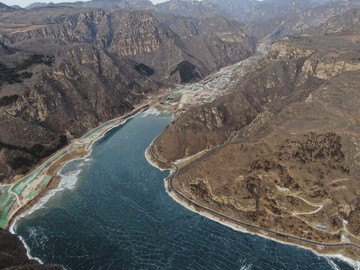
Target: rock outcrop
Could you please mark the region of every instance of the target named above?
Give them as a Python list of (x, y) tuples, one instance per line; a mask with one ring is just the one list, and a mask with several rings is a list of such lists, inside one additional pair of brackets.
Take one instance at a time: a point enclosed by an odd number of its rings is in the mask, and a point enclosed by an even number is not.
[(36, 8), (29, 11), (22, 10), (0, 14), (3, 25), (0, 31), (0, 71), (0, 172), (0, 180), (6, 179), (17, 174), (22, 174), (41, 160), (92, 128), (107, 120), (128, 112), (162, 87), (168, 87), (179, 82), (185, 83), (195, 81), (224, 66), (248, 57), (254, 50), (243, 24), (220, 17), (202, 21), (194, 18), (176, 17), (167, 17), (166, 22), (164, 18), (148, 11), (77, 9), (67, 7)]
[(68, 2), (64, 1), (63, 3), (55, 3), (51, 2), (49, 3), (37, 2), (33, 3), (26, 7), (26, 9), (33, 9), (47, 7), (60, 7), (85, 8), (90, 8), (113, 9), (117, 9), (138, 10), (151, 8), (154, 6), (150, 0), (92, 0), (90, 1), (84, 1)]
[(340, 15), (336, 16), (333, 17), (320, 26), (317, 30), (318, 33), (323, 34), (321, 33), (328, 35), (328, 34), (332, 34), (344, 32), (351, 32), (358, 31), (359, 28), (360, 30), (360, 10), (358, 9), (352, 9)]
[[(25, 12), (31, 25), (19, 27), (17, 23), (23, 23), (23, 11), (19, 11), (22, 18), (16, 19), (12, 16), (3, 16), (3, 23), (13, 23), (1, 32), (0, 40), (3, 44), (24, 49), (33, 48), (34, 43), (42, 42), (41, 49), (49, 50), (55, 47), (73, 44), (89, 44), (103, 48), (115, 54), (130, 58), (151, 67), (161, 76), (168, 75), (180, 62), (187, 61), (195, 65), (199, 71), (200, 78), (224, 66), (241, 60), (252, 54), (253, 46), (243, 24), (220, 17), (209, 18), (203, 21), (194, 18), (190, 18), (169, 16), (165, 18), (143, 11), (136, 11), (132, 12), (120, 10), (107, 11), (99, 10), (80, 11), (76, 9), (71, 10), (67, 16), (60, 15), (56, 16), (47, 14), (43, 8)], [(33, 21), (31, 14), (35, 15), (41, 11), (45, 13), (40, 16), (36, 16)], [(61, 7), (58, 12), (65, 11), (70, 11)]]
[[(65, 47), (59, 50), (56, 57), (51, 57), (43, 62), (36, 59), (45, 57), (35, 54), (28, 54), (16, 53), (9, 55), (10, 59), (18, 58), (25, 59), (20, 62), (14, 62), (12, 67), (7, 69), (11, 76), (16, 76), (15, 70), (19, 70), (20, 78), (15, 81), (4, 81), (0, 94), (1, 105), (0, 110), (1, 176), (2, 180), (15, 173), (23, 173), (42, 159), (66, 144), (73, 138), (80, 136), (90, 129), (111, 118), (124, 113), (133, 109), (134, 105), (145, 99), (148, 92), (153, 92), (159, 87), (157, 83), (145, 76), (138, 73), (135, 69), (135, 64), (111, 54), (105, 50), (88, 45), (74, 45)], [(13, 134), (18, 134), (14, 138)]]
[(340, 0), (333, 1), (325, 0), (321, 1), (301, 0), (292, 0), (280, 1), (276, 0), (258, 1), (246, 0), (242, 1), (234, 0), (218, 0), (196, 1), (172, 0), (156, 5), (156, 9), (160, 12), (165, 13), (171, 13), (184, 16), (191, 16), (199, 18), (204, 18), (215, 15), (220, 15), (246, 23), (249, 27), (251, 34), (259, 39), (270, 36), (275, 40), (289, 34), (298, 34), (311, 31), (319, 26), (333, 16), (339, 15), (344, 12), (352, 8), (360, 8), (360, 3), (355, 0), (348, 1)]
[[(300, 36), (298, 37), (288, 37), (272, 45), (272, 49), (266, 59), (258, 65), (257, 72), (240, 83), (229, 97), (221, 97), (212, 104), (207, 104), (201, 107), (192, 109), (180, 116), (158, 139), (159, 155), (163, 153), (166, 160), (172, 161), (189, 156), (213, 146), (223, 143), (234, 136), (234, 132), (238, 131), (251, 122), (261, 113), (275, 113), (282, 110), (288, 103), (305, 97), (311, 91), (325, 81), (347, 72), (360, 70), (356, 40), (350, 41), (345, 46), (344, 41), (349, 37), (337, 36), (331, 37), (332, 44), (328, 49), (329, 37), (325, 36)], [(221, 111), (222, 125), (218, 125), (214, 117), (210, 117), (211, 108)], [(223, 138), (213, 143), (207, 143), (208, 137), (215, 133), (217, 138)], [(176, 136), (181, 130), (186, 136)], [(166, 141), (172, 141), (171, 145), (166, 146)], [(199, 130), (204, 130), (204, 136)], [(173, 149), (183, 149), (179, 152)], [(174, 135), (178, 139), (171, 139)], [(187, 145), (190, 150), (186, 151)]]
[(163, 13), (172, 14), (189, 17), (202, 18), (217, 16), (222, 16), (226, 15), (223, 9), (218, 5), (209, 1), (194, 1), (174, 0), (170, 0), (156, 5), (155, 8), (158, 12)]
[[(359, 112), (357, 108), (360, 101), (359, 85), (360, 65), (358, 41), (360, 37), (359, 30), (342, 31), (336, 34), (313, 36), (290, 36), (275, 43), (267, 57), (257, 64), (255, 72), (247, 75), (232, 88), (232, 93), (207, 104), (194, 108), (180, 115), (156, 140), (153, 148), (155, 155), (165, 162), (177, 161), (178, 171), (168, 189), (176, 189), (175, 196), (180, 193), (179, 200), (197, 202), (196, 209), (209, 209), (259, 228), (254, 230), (268, 236), (309, 247), (321, 253), (339, 253), (355, 260), (360, 259), (359, 238), (359, 179), (360, 165)], [(312, 246), (307, 240), (318, 244)], [(244, 226), (253, 231), (254, 227)], [(183, 161), (184, 157), (192, 157)]]
[(41, 265), (38, 261), (34, 260), (30, 260), (27, 256), (26, 250), (23, 244), (18, 237), (12, 234), (7, 231), (0, 229), (0, 269), (26, 270), (60, 270), (64, 268), (57, 266)]

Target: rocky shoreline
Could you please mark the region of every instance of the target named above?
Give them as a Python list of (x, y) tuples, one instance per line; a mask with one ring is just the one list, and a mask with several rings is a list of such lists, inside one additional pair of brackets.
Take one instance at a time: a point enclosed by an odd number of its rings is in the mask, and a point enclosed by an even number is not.
[(20, 270), (24, 269), (29, 270), (57, 270), (64, 269), (60, 266), (42, 265), (37, 260), (33, 259), (29, 259), (27, 255), (27, 251), (24, 245), (21, 241), (17, 236), (12, 234), (8, 231), (0, 229), (0, 269), (9, 269)]
[(58, 171), (68, 162), (75, 159), (84, 158), (91, 150), (93, 143), (102, 137), (107, 132), (116, 127), (125, 123), (129, 119), (133, 117), (138, 113), (149, 107), (149, 103), (140, 105), (131, 112), (116, 119), (113, 125), (92, 135), (91, 139), (80, 149), (74, 150), (70, 153), (66, 154), (63, 158), (54, 161), (54, 163), (49, 167), (52, 175), (51, 179), (48, 185), (39, 191), (37, 196), (12, 213), (8, 220), (7, 225), (8, 230), (0, 229), (0, 269), (11, 267), (15, 267), (11, 269), (28, 269), (51, 270), (64, 269), (60, 266), (52, 265), (43, 265), (42, 262), (35, 258), (31, 258), (25, 244), (15, 233), (13, 229), (18, 218), (25, 214), (33, 207), (36, 206), (40, 199), (46, 195), (49, 191), (57, 188), (61, 177), (58, 175)]
[[(38, 199), (45, 195), (48, 191), (57, 187), (60, 179), (58, 172), (65, 164), (72, 160), (79, 159), (85, 157), (91, 150), (92, 145), (109, 131), (114, 128), (125, 123), (129, 119), (135, 116), (136, 114), (149, 107), (149, 103), (147, 103), (139, 106), (131, 112), (123, 116), (113, 119), (113, 123), (103, 129), (97, 130), (100, 127), (93, 129), (97, 131), (83, 141), (79, 139), (67, 146), (66, 148), (70, 148), (65, 154), (57, 158), (46, 166), (46, 170), (41, 171), (40, 174), (30, 183), (36, 183), (36, 179), (40, 178), (44, 175), (49, 175), (51, 178), (49, 184), (37, 191), (38, 193), (36, 197), (32, 199), (24, 199), (24, 202), (18, 207), (13, 210), (7, 218), (8, 220), (6, 228), (9, 228), (16, 221), (16, 217), (23, 213), (33, 206), (37, 203)], [(12, 185), (14, 186), (23, 180), (20, 179)], [(39, 166), (40, 168), (43, 164), (48, 162), (47, 160)], [(77, 146), (73, 148), (70, 147), (73, 145)], [(22, 198), (25, 195), (21, 194)], [(63, 149), (58, 152), (64, 151)], [(35, 172), (38, 168), (34, 170)], [(26, 191), (26, 187), (24, 190)], [(92, 131), (88, 132), (91, 133)]]
[(180, 170), (178, 166), (182, 162), (170, 163), (164, 162), (158, 159), (153, 152), (152, 148), (157, 139), (155, 139), (146, 151), (145, 156), (149, 163), (160, 170), (166, 170), (170, 171), (169, 176), (164, 179), (164, 185), (169, 196), (184, 207), (198, 214), (231, 228), (236, 231), (252, 234), (284, 244), (307, 249), (313, 252), (319, 256), (324, 256), (332, 258), (336, 258), (344, 261), (356, 269), (359, 269), (360, 265), (359, 261), (355, 260), (351, 257), (338, 252), (336, 248), (333, 251), (330, 243), (327, 249), (325, 243), (310, 243), (311, 241), (304, 239), (302, 239), (260, 227), (240, 221), (211, 209), (204, 205), (189, 198), (180, 190), (174, 189), (172, 182)]

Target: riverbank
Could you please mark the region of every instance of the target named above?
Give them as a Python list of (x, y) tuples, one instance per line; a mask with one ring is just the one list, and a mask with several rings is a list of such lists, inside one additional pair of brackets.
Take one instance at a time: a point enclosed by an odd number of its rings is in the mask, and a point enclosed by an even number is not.
[(323, 256), (327, 258), (334, 258), (339, 259), (345, 262), (355, 269), (360, 269), (360, 262), (343, 254), (339, 253), (339, 247), (331, 246), (333, 244), (317, 243), (306, 239), (302, 239), (267, 229), (258, 227), (235, 219), (222, 214), (214, 210), (202, 205), (188, 197), (178, 190), (173, 185), (173, 181), (180, 169), (177, 165), (181, 166), (181, 162), (171, 163), (163, 162), (156, 157), (152, 147), (156, 139), (155, 139), (145, 152), (145, 157), (151, 165), (161, 170), (169, 170), (170, 172), (169, 176), (164, 179), (165, 188), (169, 196), (184, 207), (196, 213), (212, 220), (228, 227), (234, 230), (266, 238), (283, 244), (290, 245), (309, 250), (319, 256)]
[(126, 121), (145, 109), (149, 108), (153, 102), (152, 100), (135, 108), (130, 112), (117, 118), (108, 121), (88, 132), (80, 138), (73, 141), (68, 145), (55, 153), (36, 168), (30, 173), (22, 177), (11, 184), (1, 186), (2, 192), (0, 196), (0, 205), (3, 210), (0, 215), (0, 228), (12, 228), (18, 216), (27, 211), (39, 202), (49, 191), (57, 188), (61, 177), (58, 173), (62, 167), (70, 161), (86, 157), (91, 151), (92, 145), (109, 131), (114, 128), (125, 123)]

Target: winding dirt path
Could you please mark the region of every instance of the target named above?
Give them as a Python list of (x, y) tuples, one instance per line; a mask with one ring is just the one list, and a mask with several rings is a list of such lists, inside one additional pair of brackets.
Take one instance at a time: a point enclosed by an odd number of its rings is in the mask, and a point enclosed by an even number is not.
[[(219, 212), (201, 204), (195, 201), (188, 197), (182, 192), (175, 187), (173, 183), (174, 179), (179, 172), (179, 168), (176, 164), (172, 163), (165, 162), (157, 158), (154, 153), (153, 148), (154, 145), (152, 144), (149, 149), (151, 156), (154, 160), (160, 164), (163, 164), (167, 167), (172, 167), (173, 171), (167, 179), (169, 186), (170, 190), (174, 192), (178, 197), (187, 202), (191, 205), (196, 207), (209, 213), (220, 218), (223, 218), (227, 220), (231, 223), (259, 231), (276, 236), (285, 238), (290, 240), (294, 240), (300, 242), (319, 246), (324, 247), (338, 247), (342, 248), (347, 247), (354, 247), (360, 250), (360, 245), (353, 243), (324, 243), (298, 237), (258, 226), (241, 221), (225, 215)], [(182, 205), (184, 203), (179, 200)]]

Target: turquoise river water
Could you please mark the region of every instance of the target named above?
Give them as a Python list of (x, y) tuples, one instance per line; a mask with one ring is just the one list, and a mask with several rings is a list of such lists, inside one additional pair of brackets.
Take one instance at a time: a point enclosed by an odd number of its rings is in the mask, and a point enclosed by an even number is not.
[(63, 176), (57, 193), (35, 211), (19, 219), (14, 228), (15, 232), (23, 238), (29, 248), (31, 255), (47, 263), (63, 264), (66, 269), (78, 270), (84, 269), (251, 269), (352, 269), (348, 264), (337, 259), (317, 256), (308, 250), (278, 243), (264, 238), (239, 232), (201, 216), (183, 207), (172, 199), (166, 192), (163, 179), (170, 173), (153, 168), (145, 159), (144, 152), (151, 142), (170, 122), (171, 118), (165, 115), (148, 115), (141, 113), (123, 125), (110, 131), (94, 145), (91, 154), (84, 159), (70, 162), (60, 171)]

